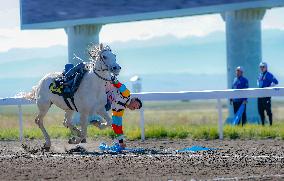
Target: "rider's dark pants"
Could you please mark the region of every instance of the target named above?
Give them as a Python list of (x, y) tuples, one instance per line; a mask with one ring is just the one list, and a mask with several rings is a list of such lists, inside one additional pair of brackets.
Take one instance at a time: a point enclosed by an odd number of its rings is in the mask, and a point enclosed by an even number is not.
[(111, 103), (107, 98), (107, 104), (105, 106), (106, 111), (109, 111), (111, 108)]
[(261, 120), (262, 125), (266, 124), (265, 123), (265, 110), (269, 118), (269, 122), (271, 126), (272, 125), (272, 121), (273, 121), (272, 117), (271, 104), (271, 97), (266, 97), (262, 98), (258, 98), (258, 110)]
[[(240, 107), (241, 107), (242, 103), (241, 101), (237, 102), (233, 102), (234, 114), (236, 114)], [(241, 121), (242, 121), (242, 127), (245, 123), (246, 125), (247, 120), (246, 111), (246, 104), (245, 107), (244, 111), (242, 115)], [(240, 123), (241, 122), (238, 123), (239, 125)]]

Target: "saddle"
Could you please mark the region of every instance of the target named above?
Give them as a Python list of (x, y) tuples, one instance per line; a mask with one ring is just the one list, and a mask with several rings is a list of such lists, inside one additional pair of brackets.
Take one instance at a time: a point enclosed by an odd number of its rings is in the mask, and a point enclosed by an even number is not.
[(62, 74), (55, 78), (54, 79), (52, 83), (49, 86), (50, 91), (54, 94), (56, 94), (63, 97), (65, 102), (70, 109), (73, 110), (68, 100), (66, 99), (70, 98), (71, 101), (77, 112), (76, 104), (75, 106), (74, 99), (74, 95), (78, 89), (82, 80), (84, 76), (88, 70), (85, 68), (85, 64), (83, 63), (81, 63), (79, 64), (67, 71), (66, 69), (64, 70)]

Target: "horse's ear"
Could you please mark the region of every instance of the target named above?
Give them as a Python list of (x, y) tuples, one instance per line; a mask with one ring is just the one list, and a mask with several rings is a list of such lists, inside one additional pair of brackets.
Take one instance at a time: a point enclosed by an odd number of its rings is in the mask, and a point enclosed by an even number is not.
[(103, 43), (100, 43), (100, 50), (103, 50)]

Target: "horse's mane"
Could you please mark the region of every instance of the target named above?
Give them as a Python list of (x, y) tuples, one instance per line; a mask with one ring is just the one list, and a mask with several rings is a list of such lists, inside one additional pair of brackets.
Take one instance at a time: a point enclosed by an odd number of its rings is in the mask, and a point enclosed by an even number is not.
[(104, 46), (102, 43), (98, 44), (93, 44), (92, 42), (92, 44), (88, 46), (87, 50), (90, 57), (90, 62), (86, 64), (88, 65), (85, 67), (89, 70), (93, 70), (94, 66), (95, 66), (96, 62), (100, 60), (101, 53), (104, 51), (111, 51), (110, 47), (107, 45), (108, 46)]
[(99, 60), (100, 58), (101, 53), (104, 51), (111, 51), (110, 47), (108, 46), (109, 45), (105, 46), (101, 43), (99, 44), (92, 44), (88, 47), (87, 51), (88, 49), (88, 54), (90, 55), (90, 59), (92, 62), (95, 61)]

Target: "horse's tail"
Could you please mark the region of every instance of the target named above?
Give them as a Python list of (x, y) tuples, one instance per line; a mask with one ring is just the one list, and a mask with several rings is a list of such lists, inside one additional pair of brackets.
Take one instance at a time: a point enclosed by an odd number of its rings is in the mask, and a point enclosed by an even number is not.
[(35, 85), (37, 86), (33, 86), (31, 91), (30, 92), (26, 92), (22, 93), (22, 97), (29, 100), (35, 100), (36, 99), (39, 87), (39, 85)]
[(54, 72), (56, 73), (52, 73), (48, 74), (40, 80), (36, 86), (33, 86), (31, 91), (29, 92), (23, 92), (15, 96), (17, 97), (26, 98), (24, 99), (32, 100), (36, 100), (38, 98), (39, 92), (41, 88), (42, 86), (43, 88), (43, 84), (44, 86), (47, 80), (47, 84), (50, 80), (52, 82), (54, 78), (61, 74), (62, 73), (60, 73)]

